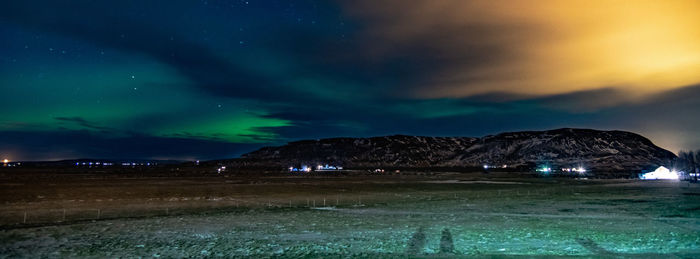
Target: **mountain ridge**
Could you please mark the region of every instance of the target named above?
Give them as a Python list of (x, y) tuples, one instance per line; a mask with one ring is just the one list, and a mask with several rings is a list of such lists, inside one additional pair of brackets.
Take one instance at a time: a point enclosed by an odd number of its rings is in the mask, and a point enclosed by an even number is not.
[(471, 168), (484, 166), (529, 167), (542, 165), (563, 166), (580, 166), (601, 171), (629, 171), (647, 169), (655, 166), (668, 165), (676, 156), (671, 152), (657, 146), (650, 140), (638, 134), (626, 131), (614, 130), (605, 131), (601, 130), (572, 128), (561, 128), (552, 130), (538, 131), (521, 131), (507, 132), (479, 137), (443, 137), (396, 135), (362, 138), (344, 137), (294, 141), (282, 146), (265, 147), (243, 155), (235, 162), (245, 166), (287, 167), (300, 165), (333, 164), (347, 167), (364, 168), (380, 167), (385, 168), (421, 168), (456, 167)]

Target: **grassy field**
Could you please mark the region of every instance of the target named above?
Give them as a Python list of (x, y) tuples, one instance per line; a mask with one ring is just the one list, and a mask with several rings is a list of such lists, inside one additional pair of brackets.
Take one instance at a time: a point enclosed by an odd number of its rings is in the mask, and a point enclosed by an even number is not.
[(583, 180), (556, 178), (538, 178), (516, 174), (446, 173), (427, 175), (406, 172), (400, 175), (290, 176), (245, 177), (122, 177), (118, 175), (4, 176), (0, 193), (0, 257), (332, 257), (501, 257), (516, 256), (631, 257), (665, 257), (700, 258), (700, 186), (684, 182), (623, 180)]

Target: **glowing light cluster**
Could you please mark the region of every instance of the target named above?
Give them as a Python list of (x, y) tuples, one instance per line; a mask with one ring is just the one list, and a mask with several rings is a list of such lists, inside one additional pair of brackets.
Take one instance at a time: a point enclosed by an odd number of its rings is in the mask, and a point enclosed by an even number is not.
[(668, 169), (668, 168), (661, 166), (654, 171), (640, 175), (640, 179), (647, 180), (675, 180), (679, 179), (679, 174), (674, 169), (673, 171)]
[[(111, 162), (75, 162), (75, 166), (88, 166), (92, 167), (93, 165), (96, 166), (101, 166), (99, 165), (106, 166), (111, 166), (114, 164)], [(126, 163), (126, 165), (131, 165), (131, 163)], [(121, 164), (124, 165), (124, 164), (125, 163)], [(150, 163), (147, 164), (150, 165)]]
[(536, 169), (537, 172), (541, 172), (548, 173), (552, 171), (553, 170), (549, 167), (544, 167)]
[(300, 168), (293, 167), (289, 167), (289, 171), (292, 172), (310, 172), (312, 168), (308, 166), (304, 165)]
[(582, 167), (577, 167), (579, 168), (562, 168), (561, 171), (564, 172), (571, 172), (584, 173), (588, 171), (586, 169)]
[(336, 166), (325, 164), (327, 165), (318, 165), (316, 170), (322, 171), (337, 170), (341, 170), (344, 168), (340, 166)]

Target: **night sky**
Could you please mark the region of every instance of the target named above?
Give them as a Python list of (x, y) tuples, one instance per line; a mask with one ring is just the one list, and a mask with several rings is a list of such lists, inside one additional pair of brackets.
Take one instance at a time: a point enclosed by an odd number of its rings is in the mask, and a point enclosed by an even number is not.
[(487, 1), (447, 0), (257, 1), (95, 0), (47, 1), (20, 0), (0, 2), (0, 157), (15, 160), (51, 160), (77, 158), (209, 159), (234, 157), (262, 146), (283, 144), (294, 140), (344, 136), (359, 137), (400, 134), (439, 136), (481, 136), (505, 131), (538, 130), (566, 127), (628, 130), (642, 134), (672, 152), (700, 147), (700, 1)]

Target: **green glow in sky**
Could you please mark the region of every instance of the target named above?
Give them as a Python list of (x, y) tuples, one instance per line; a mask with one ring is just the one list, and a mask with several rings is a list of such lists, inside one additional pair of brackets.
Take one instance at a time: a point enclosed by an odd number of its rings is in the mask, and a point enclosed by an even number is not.
[(262, 128), (289, 126), (290, 121), (264, 117), (265, 110), (254, 105), (249, 101), (205, 96), (192, 87), (191, 83), (167, 66), (144, 57), (132, 56), (115, 62), (102, 62), (90, 65), (90, 70), (85, 70), (85, 65), (49, 63), (34, 71), (30, 64), (22, 64), (0, 73), (0, 84), (14, 86), (6, 89), (0, 99), (4, 107), (12, 107), (12, 112), (5, 112), (0, 122), (0, 130), (90, 130), (96, 133), (123, 134), (127, 132), (134, 132), (160, 136), (214, 139), (223, 141), (251, 143), (273, 141), (279, 136)]

